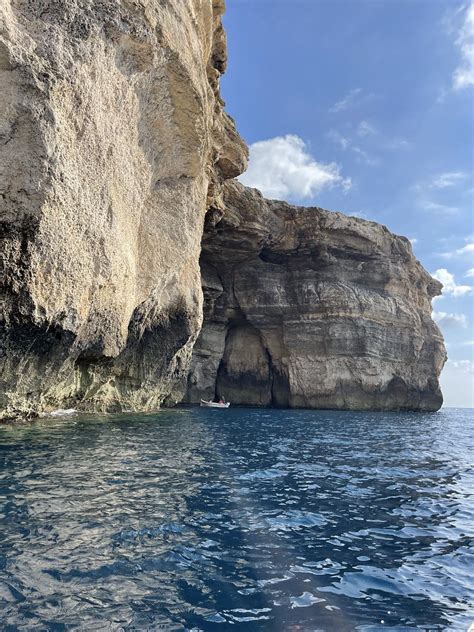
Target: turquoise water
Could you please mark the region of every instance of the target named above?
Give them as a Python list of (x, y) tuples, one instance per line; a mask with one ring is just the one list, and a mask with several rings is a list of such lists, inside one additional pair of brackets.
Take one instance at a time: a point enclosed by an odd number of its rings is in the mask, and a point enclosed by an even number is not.
[(228, 410), (184, 409), (143, 416), (80, 417), (46, 420), (19, 427), (0, 427), (0, 630), (205, 630), (346, 631), (465, 630), (474, 619), (474, 412), (451, 409), (429, 414), (265, 410), (232, 408)]

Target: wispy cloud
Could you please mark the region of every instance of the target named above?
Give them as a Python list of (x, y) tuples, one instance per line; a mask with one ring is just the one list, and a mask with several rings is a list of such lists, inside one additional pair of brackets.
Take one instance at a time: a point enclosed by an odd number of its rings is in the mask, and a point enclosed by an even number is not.
[(418, 239), (416, 238), (409, 238), (409, 240), (412, 245), (413, 246), (418, 243)]
[(470, 360), (448, 360), (443, 370), (441, 377), (441, 384), (443, 392), (445, 396), (445, 406), (470, 407), (474, 406), (474, 363)]
[(374, 155), (373, 148), (377, 151), (390, 150), (405, 150), (413, 148), (413, 144), (407, 140), (402, 138), (389, 138), (372, 123), (364, 119), (360, 121), (357, 125), (348, 125), (344, 134), (335, 129), (330, 130), (326, 136), (345, 151), (350, 150), (355, 154), (358, 161), (372, 166), (380, 164), (380, 159)]
[(387, 141), (386, 145), (385, 145), (387, 149), (394, 150), (409, 150), (413, 148), (413, 143), (403, 138), (394, 138), (394, 139)]
[(257, 188), (267, 197), (285, 199), (294, 198), (299, 199), (310, 198), (323, 189), (339, 186), (346, 192), (352, 185), (351, 179), (343, 177), (339, 166), (333, 162), (328, 164), (317, 162), (309, 152), (306, 143), (299, 137), (295, 135), (287, 135), (253, 143), (250, 147), (249, 169), (239, 179), (245, 185)]
[(353, 152), (357, 155), (358, 160), (364, 162), (368, 165), (374, 166), (380, 163), (379, 159), (370, 155), (367, 151), (357, 146), (352, 146), (351, 148)]
[(469, 175), (463, 172), (442, 172), (444, 173), (437, 174), (426, 180), (417, 183), (412, 186), (412, 190), (419, 192), (430, 190), (440, 190), (460, 185), (464, 183)]
[(359, 124), (357, 128), (356, 133), (358, 136), (363, 138), (367, 136), (376, 135), (377, 131), (375, 127), (366, 121), (364, 120), (359, 123)]
[(433, 320), (439, 325), (442, 330), (449, 330), (463, 328), (467, 328), (467, 319), (465, 315), (461, 313), (448, 313), (440, 311), (433, 311), (432, 316)]
[(420, 200), (419, 205), (423, 210), (439, 214), (449, 215), (453, 215), (459, 213), (459, 208), (453, 206), (447, 205), (429, 200)]
[[(445, 258), (452, 258), (457, 256), (461, 256), (470, 255), (474, 254), (474, 243), (467, 243), (466, 245), (460, 248), (456, 249), (452, 251), (444, 252), (441, 256)], [(470, 274), (466, 273), (465, 277), (466, 276), (471, 276)], [(469, 272), (471, 272), (474, 268), (472, 268)]]
[(460, 360), (458, 361), (448, 361), (453, 367), (457, 369), (461, 369), (469, 373), (474, 373), (474, 362), (471, 360)]
[[(423, 210), (440, 215), (454, 215), (460, 212), (460, 207), (453, 205), (452, 200), (454, 188), (457, 196), (461, 195), (466, 181), (468, 177), (466, 173), (459, 171), (450, 171), (436, 174), (430, 178), (418, 182), (410, 188), (418, 195), (417, 205)], [(449, 191), (449, 198), (446, 196)]]
[(349, 93), (345, 95), (342, 99), (335, 103), (329, 110), (330, 113), (336, 113), (347, 109), (351, 107), (358, 99), (362, 92), (362, 88), (356, 88), (349, 91)]
[(474, 3), (470, 3), (464, 8), (463, 18), (463, 22), (458, 32), (455, 44), (459, 51), (461, 59), (458, 67), (455, 71), (453, 77), (453, 85), (456, 90), (474, 86)]
[(474, 277), (474, 267), (466, 271), (465, 275), (464, 276), (469, 278)]
[(347, 136), (345, 136), (336, 130), (330, 130), (327, 135), (329, 139), (339, 146), (343, 151), (349, 150), (355, 154), (357, 160), (371, 166), (379, 164), (379, 159), (373, 156), (363, 148), (353, 142), (353, 140)]
[(449, 295), (456, 297), (462, 296), (472, 292), (473, 288), (471, 286), (463, 285), (458, 285), (455, 281), (454, 275), (444, 268), (437, 270), (431, 274), (432, 277), (439, 281), (443, 284), (443, 288), (442, 293), (444, 296)]
[(463, 172), (447, 172), (440, 174), (433, 179), (429, 186), (434, 189), (444, 189), (449, 187), (453, 187), (461, 183), (466, 180), (467, 174)]
[(362, 219), (369, 219), (369, 215), (365, 212), (361, 211), (354, 211), (356, 212), (350, 212), (348, 216), (355, 217)]
[(467, 244), (461, 248), (456, 250), (456, 253), (459, 255), (474, 253), (474, 243), (469, 243)]
[(336, 130), (330, 130), (327, 135), (328, 138), (338, 145), (344, 150), (346, 150), (351, 146), (352, 142), (350, 139), (344, 136)]

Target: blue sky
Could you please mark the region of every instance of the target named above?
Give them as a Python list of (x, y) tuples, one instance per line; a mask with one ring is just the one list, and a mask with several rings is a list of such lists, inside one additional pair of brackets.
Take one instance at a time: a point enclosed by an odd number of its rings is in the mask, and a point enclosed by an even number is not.
[(387, 225), (393, 232), (412, 238), (414, 252), (426, 269), (445, 283), (444, 295), (434, 301), (433, 309), (447, 341), (449, 360), (441, 377), (446, 406), (474, 406), (474, 231), (473, 208), (474, 4), (450, 0), (228, 0), (225, 21), (229, 47), (229, 68), (221, 84), (228, 111), (252, 150), (249, 170), (242, 179), (247, 184), (260, 188), (267, 196), (358, 215)]

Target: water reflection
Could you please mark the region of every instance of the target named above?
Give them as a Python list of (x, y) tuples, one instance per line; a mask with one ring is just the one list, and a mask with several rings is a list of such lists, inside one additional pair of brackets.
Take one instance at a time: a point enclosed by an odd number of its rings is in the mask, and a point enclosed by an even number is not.
[(448, 410), (428, 415), (245, 410), (211, 411), (194, 409), (165, 412), (155, 415), (44, 420), (35, 425), (0, 428), (0, 621), (4, 629), (155, 629), (178, 630), (192, 629), (277, 630), (360, 630), (467, 629), (474, 603), (474, 476), (473, 472), (474, 424), (471, 412)]

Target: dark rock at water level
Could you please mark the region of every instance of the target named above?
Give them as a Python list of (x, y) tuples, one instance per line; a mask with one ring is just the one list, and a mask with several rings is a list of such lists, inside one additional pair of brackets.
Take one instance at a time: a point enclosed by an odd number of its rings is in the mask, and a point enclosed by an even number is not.
[(318, 208), (304, 208), (265, 199), (256, 191), (234, 182), (225, 185), (226, 213), (210, 215), (204, 233), (201, 265), (205, 300), (203, 329), (194, 349), (186, 401), (195, 402), (202, 397), (224, 396), (235, 404), (320, 408), (436, 410), (443, 403), (437, 378), (446, 359), (441, 332), (431, 318), (431, 299), (440, 293), (441, 285), (429, 275), (415, 258), (408, 240), (392, 234), (382, 225)]

